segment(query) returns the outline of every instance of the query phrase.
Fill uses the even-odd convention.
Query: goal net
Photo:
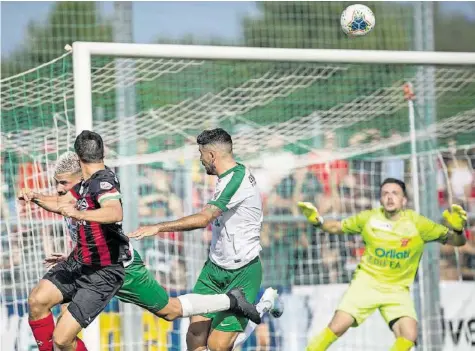
[[[262,234],[263,287],[274,286],[282,292],[287,309],[282,320],[267,319],[268,335],[261,326],[244,346],[243,350],[255,350],[264,341],[273,350],[303,349],[307,340],[328,322],[364,250],[360,236],[330,236],[307,225],[295,206],[297,201],[315,202],[325,217],[341,218],[378,205],[380,182],[388,176],[405,179],[411,194],[416,182],[419,188],[419,208],[435,219],[440,219],[442,210],[451,202],[461,202],[471,214],[475,213],[475,193],[473,169],[475,161],[475,66],[438,65],[429,67],[413,65],[314,62],[250,60],[210,60],[187,58],[116,58],[109,56],[91,58],[91,85],[93,129],[102,135],[106,146],[107,164],[115,169],[130,198],[124,198],[124,205],[132,216],[123,220],[145,224],[179,217],[200,210],[213,194],[215,178],[206,175],[199,161],[196,137],[203,129],[222,127],[232,135],[236,157],[251,168],[262,194],[265,212]],[[72,55],[66,54],[54,61],[1,82],[1,202],[0,289],[2,350],[24,350],[34,347],[26,317],[28,293],[46,271],[41,261],[50,253],[71,249],[61,218],[15,200],[20,188],[29,187],[48,193],[55,193],[52,170],[59,154],[72,149],[77,125],[85,116],[78,115],[79,105],[75,106]],[[136,244],[143,259],[161,284],[173,295],[190,291],[207,256],[211,235],[209,229],[187,233],[169,233]],[[132,338],[123,336],[129,318],[123,307],[114,300],[99,318],[101,348],[106,349],[183,350],[188,320],[170,323],[158,320],[146,312],[140,312],[139,334]],[[440,350],[433,339],[444,333],[438,302],[439,273],[443,280],[473,280],[475,271],[462,253],[443,249],[441,254],[434,245],[429,252],[416,292],[426,350]],[[392,336],[380,315],[374,315],[360,328],[351,331],[334,346],[336,350],[379,350],[392,344]],[[415,123],[418,179],[414,179],[409,118],[412,112]],[[407,82],[412,85],[414,108],[410,107]],[[445,318],[455,318],[456,311],[445,310]]]

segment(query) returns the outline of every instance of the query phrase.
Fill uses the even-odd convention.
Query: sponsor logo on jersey
[[[402,238],[401,241],[401,247],[407,247],[408,243],[411,241],[411,238]]]
[[[400,259],[406,259],[410,257],[410,251],[409,249],[401,251],[399,251],[395,249],[387,250],[383,248],[376,248],[375,253],[375,255],[379,258],[395,259],[399,260]]]
[[[79,200],[78,200],[76,205],[78,210],[83,211],[87,209],[88,208],[88,204],[86,199],[81,199]]]
[[[387,231],[391,231],[393,228],[391,223],[386,222],[378,220],[373,220],[371,223],[371,224],[374,228]]]
[[[100,188],[104,190],[108,190],[112,188],[114,186],[108,182],[100,182]]]

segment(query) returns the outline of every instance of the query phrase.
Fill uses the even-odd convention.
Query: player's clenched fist
[[[34,200],[37,194],[30,189],[26,188],[23,188],[20,192],[20,193],[18,197],[19,200],[23,200],[28,202]]]
[[[59,212],[62,216],[80,220],[81,212],[82,211],[77,210],[75,206],[73,204],[67,203],[69,204],[65,204],[60,207],[59,208]]]
[[[467,219],[467,214],[466,212],[461,206],[453,204],[452,206],[451,204],[451,210],[450,212],[447,208],[443,213],[443,217],[452,228],[457,231],[462,231],[465,226]]]
[[[314,205],[309,202],[297,202],[298,206],[303,215],[306,217],[307,221],[314,225],[319,226],[323,224],[323,219],[320,215],[317,209]]]
[[[128,234],[129,239],[130,238],[141,239],[145,237],[152,236],[156,235],[158,232],[157,227],[152,225],[151,226],[147,226],[141,227],[135,231],[133,232]]]

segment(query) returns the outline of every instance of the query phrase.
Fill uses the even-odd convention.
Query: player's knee
[[[408,317],[402,317],[394,323],[393,330],[396,337],[402,337],[413,342],[417,341],[418,334],[418,330],[417,321],[412,318]]]
[[[401,334],[402,337],[413,342],[416,342],[418,335],[417,325],[416,327],[408,328],[403,329],[400,334]]]
[[[209,339],[208,337],[208,349],[211,351],[231,351],[233,346],[233,343],[229,344],[231,343],[227,340],[225,340],[218,338],[214,338],[210,337]]]
[[[31,291],[28,297],[28,304],[30,317],[34,318],[38,318],[48,312],[51,307],[50,299],[47,294],[43,293],[40,288],[36,287]]]
[[[55,330],[53,334],[53,341],[55,346],[60,350],[67,349],[71,347],[74,342],[75,338],[76,337],[71,337],[63,333],[59,333]]]
[[[342,311],[337,311],[328,326],[329,329],[338,337],[342,336],[353,324],[355,321],[353,317],[347,313]]]

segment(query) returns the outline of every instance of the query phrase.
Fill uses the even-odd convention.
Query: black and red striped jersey
[[[129,243],[128,237],[124,234],[121,222],[109,224],[101,224],[96,222],[82,221],[76,221],[77,244],[73,252],[74,257],[80,262],[87,265],[102,266],[106,266],[126,261],[130,258]],[[95,173],[88,179],[77,184],[71,189],[71,193],[76,199],[76,208],[81,211],[85,211],[99,209],[104,201],[115,199],[121,201],[120,184],[114,172],[107,168]]]

